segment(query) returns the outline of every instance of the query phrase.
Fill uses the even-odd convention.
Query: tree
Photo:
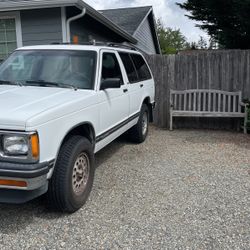
[[[208,45],[206,39],[204,37],[200,36],[200,38],[197,44],[198,49],[207,49],[208,47]]]
[[[169,28],[165,28],[161,21],[162,20],[158,20],[157,25],[157,31],[161,48],[163,54],[176,54],[178,51],[186,49],[191,47],[191,46],[187,41],[185,37],[178,28],[176,30]]]
[[[218,49],[218,44],[214,38],[210,38],[209,43],[208,49],[210,49],[208,50]]]
[[[201,23],[196,25],[206,31],[212,38],[215,42],[219,43],[220,47],[231,49],[250,49],[250,20],[249,16],[250,10],[250,0],[186,0],[186,2],[182,4],[181,3],[177,3],[181,8],[187,10],[191,15],[187,15],[190,19],[195,20]]]

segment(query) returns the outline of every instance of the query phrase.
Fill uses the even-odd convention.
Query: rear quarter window
[[[135,67],[138,75],[139,81],[142,81],[152,79],[152,77],[149,69],[145,61],[141,55],[137,54],[131,54],[131,57],[133,61]]]

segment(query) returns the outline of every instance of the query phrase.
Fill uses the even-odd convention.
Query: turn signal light
[[[4,180],[0,179],[0,185],[3,186],[19,187],[27,187],[27,183],[24,181],[8,180]]]
[[[39,142],[38,135],[36,134],[32,134],[30,138],[31,144],[32,155],[35,159],[39,157]]]

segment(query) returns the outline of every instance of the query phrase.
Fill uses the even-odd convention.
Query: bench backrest
[[[225,113],[229,112],[232,113],[241,113],[241,106],[240,104],[242,100],[242,95],[241,91],[237,92],[229,92],[217,90],[195,89],[193,90],[183,90],[185,91],[170,90],[170,104],[173,110],[178,111],[204,112],[220,112]]]

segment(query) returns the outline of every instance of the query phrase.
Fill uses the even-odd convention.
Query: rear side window
[[[142,81],[152,79],[152,77],[149,69],[145,61],[141,55],[135,54],[131,54],[131,57],[133,61],[136,68],[139,79],[139,81]]]
[[[139,81],[138,78],[138,76],[132,60],[129,54],[127,53],[121,53],[123,52],[119,53],[120,56],[125,68],[128,78],[128,79],[130,83],[134,83]]]

